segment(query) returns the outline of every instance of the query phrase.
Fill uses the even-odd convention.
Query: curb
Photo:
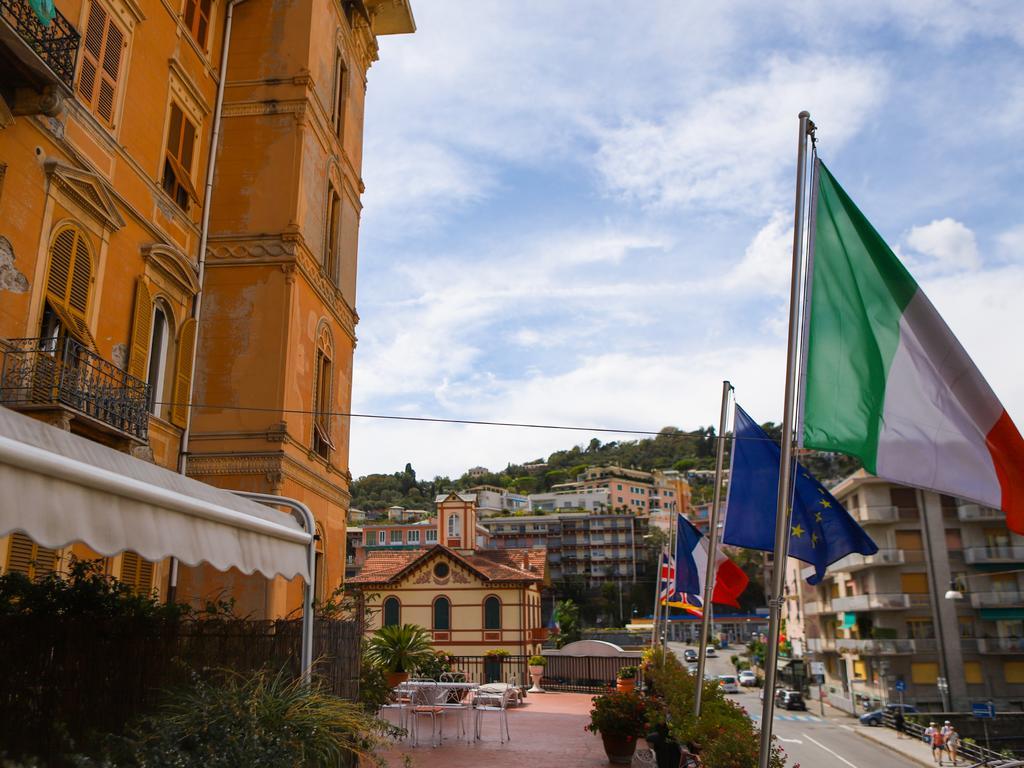
[[[893,745],[881,739],[877,739],[858,729],[853,729],[853,732],[862,738],[885,748],[891,752],[900,756],[907,760],[915,762],[920,765],[931,768],[935,765],[934,761],[928,758],[922,757],[921,758],[898,749]]]

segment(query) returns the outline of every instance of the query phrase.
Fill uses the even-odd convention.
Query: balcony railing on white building
[[[1010,591],[970,592],[970,601],[973,608],[983,608],[1001,606],[1024,606],[1024,594],[1019,591],[1014,590]]]
[[[1005,518],[1005,514],[999,510],[974,504],[966,504],[958,506],[957,511],[958,519],[965,522],[982,521],[1003,521]]]
[[[836,611],[848,612],[863,611],[904,610],[911,606],[909,594],[864,594],[852,596],[832,598],[832,608]]]
[[[867,655],[909,655],[916,652],[915,646],[918,641],[911,639],[836,639],[835,644],[836,650],[842,653],[853,653]]]
[[[1008,653],[1018,654],[1019,653],[1024,653],[1024,638],[982,638],[977,640],[978,646],[978,650],[982,653],[993,653],[997,654]]]
[[[992,562],[1024,562],[1024,546],[1010,545],[998,545],[994,546],[979,546],[964,548],[964,561],[970,564]]]
[[[889,523],[899,521],[899,511],[898,507],[892,506],[860,506],[849,510],[854,517],[858,522],[867,524],[878,523]]]

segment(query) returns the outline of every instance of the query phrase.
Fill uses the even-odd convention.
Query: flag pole
[[[802,260],[807,143],[812,124],[807,110],[799,113],[799,125],[792,264],[784,409],[781,442],[780,470],[777,501],[774,559],[771,590],[769,594],[769,626],[765,665],[765,678],[760,733],[759,768],[769,768],[773,734],[774,698],[778,656],[782,598],[789,541],[791,513],[791,476],[793,451],[794,399],[795,376],[799,369],[798,359],[798,339],[800,327],[801,270]]]
[[[661,595],[663,580],[662,569],[665,563],[666,548],[663,544],[658,560],[657,571],[655,580],[654,601],[654,607],[652,617],[651,648],[654,649],[657,643],[658,637],[658,625],[661,600]]]
[[[713,584],[716,571],[719,514],[725,450],[725,433],[727,424],[729,399],[733,388],[730,381],[723,381],[719,430],[718,434],[713,501],[709,518],[708,553],[702,602],[702,622],[698,652],[698,666],[695,693],[695,715],[699,718],[701,711],[707,647],[712,624],[713,604]]]
[[[675,571],[674,562],[678,527],[677,522],[673,516],[670,528],[668,562],[668,574],[670,578],[667,580],[669,594],[666,599],[662,615],[663,628],[662,629],[661,644],[663,652],[667,652],[667,638],[669,630],[669,621],[671,610],[670,602],[674,592],[675,584]]]

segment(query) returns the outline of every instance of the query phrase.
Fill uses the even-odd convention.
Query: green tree
[[[559,633],[556,638],[556,646],[562,649],[566,644],[580,640],[581,635],[579,606],[571,600],[563,600],[555,604],[553,615],[559,627]]]

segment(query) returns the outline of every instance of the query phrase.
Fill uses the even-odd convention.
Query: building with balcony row
[[[824,661],[829,683],[842,688],[848,697],[891,698],[896,680],[906,683],[906,700],[928,708],[968,709],[970,702],[992,699],[1005,708],[1024,709],[1024,539],[1010,532],[1001,512],[936,494],[899,486],[859,472],[831,490],[880,547],[876,555],[851,555],[832,565],[822,583],[813,588],[803,580],[814,571],[791,559],[787,567],[785,613],[789,637],[804,657]]]
[[[301,0],[285,4],[215,0],[57,0],[56,4],[0,0],[0,403],[64,430],[221,487],[291,496],[311,507],[319,528],[316,591],[323,597],[344,579],[348,499],[348,422],[335,414],[349,411],[355,329],[355,275],[362,188],[361,169],[367,70],[377,57],[379,35],[410,33],[415,27],[407,0]],[[104,568],[137,588],[201,602],[229,588],[243,614],[283,616],[298,604],[300,584],[183,565],[172,578],[171,562],[149,563],[129,551],[104,560]],[[52,552],[17,532],[0,541],[0,569],[38,576],[58,568],[66,555],[95,556],[77,544]]]

